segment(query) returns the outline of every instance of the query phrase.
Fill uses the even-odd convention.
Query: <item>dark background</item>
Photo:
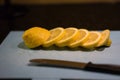
[[[56,4],[44,5],[4,5],[0,6],[0,43],[2,42],[8,33],[12,30],[25,30],[31,27],[36,26],[40,26],[49,29],[60,26],[65,28],[66,27],[71,27],[69,26],[80,28],[85,28],[89,30],[102,30],[106,29],[115,30],[120,30],[120,3],[95,3],[91,4],[87,3],[85,4],[60,4],[54,5]]]

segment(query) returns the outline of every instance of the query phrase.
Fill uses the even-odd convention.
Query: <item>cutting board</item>
[[[90,61],[94,63],[100,63],[120,65],[120,31],[111,31],[111,35],[110,36],[112,40],[112,45],[109,47],[104,47],[94,50],[88,51],[90,50],[76,49],[70,49],[66,47],[64,48],[57,48],[54,46],[53,46],[49,48],[44,48],[40,47],[36,49],[30,49],[25,46],[23,42],[22,37],[23,31],[11,31],[5,39],[0,46],[0,78],[51,78],[69,78],[88,79],[120,79],[120,77],[119,75],[115,75],[102,73],[92,72],[80,70],[63,68],[54,67],[40,66],[35,66],[30,64],[29,61],[29,60],[34,58],[49,59],[54,59],[71,61],[82,62],[88,62]]]

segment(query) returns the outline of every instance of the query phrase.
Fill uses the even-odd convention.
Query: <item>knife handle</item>
[[[117,74],[119,74],[120,76],[120,66],[118,65],[113,65],[109,64],[111,65],[107,64],[94,64],[90,62],[89,62],[85,68],[85,70],[94,71],[106,73]]]

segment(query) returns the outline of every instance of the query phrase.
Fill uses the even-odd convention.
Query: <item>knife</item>
[[[31,59],[30,62],[39,64],[40,65],[51,66],[58,67],[71,68],[76,69],[80,69],[90,71],[100,72],[107,73],[116,74],[120,75],[120,65],[105,64],[95,64],[91,62],[86,63],[82,62],[78,62],[68,61],[63,60],[49,59]]]

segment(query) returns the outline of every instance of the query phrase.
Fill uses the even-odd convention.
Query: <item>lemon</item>
[[[63,47],[68,45],[70,41],[74,40],[78,33],[78,29],[73,27],[68,27],[70,28],[65,28],[65,35],[61,38],[63,39],[58,40],[56,43],[57,46],[59,47]]]
[[[112,42],[113,41],[109,38],[105,45],[106,46],[111,46]]]
[[[101,32],[101,36],[100,40],[97,45],[96,47],[99,47],[104,45],[108,42],[110,35],[110,30],[107,29]]]
[[[24,32],[22,36],[23,40],[25,44],[28,48],[33,48],[37,47],[41,45],[49,38],[50,34],[50,33],[47,29],[39,27],[33,27],[29,29]]]
[[[88,30],[86,29],[79,29],[78,32],[78,34],[75,40],[71,41],[69,45],[68,46],[72,48],[80,46],[80,45],[86,41],[89,34]]]
[[[95,47],[99,41],[101,37],[101,36],[100,32],[96,31],[91,31],[90,30],[89,35],[87,39],[82,45],[82,47],[90,49],[96,48]]]
[[[64,28],[60,27],[56,27],[58,28],[55,28],[51,30],[50,31],[50,37],[44,42],[43,46],[45,47],[49,47],[54,44],[57,42],[55,41],[61,40],[59,39],[63,39],[62,38],[65,34]]]

